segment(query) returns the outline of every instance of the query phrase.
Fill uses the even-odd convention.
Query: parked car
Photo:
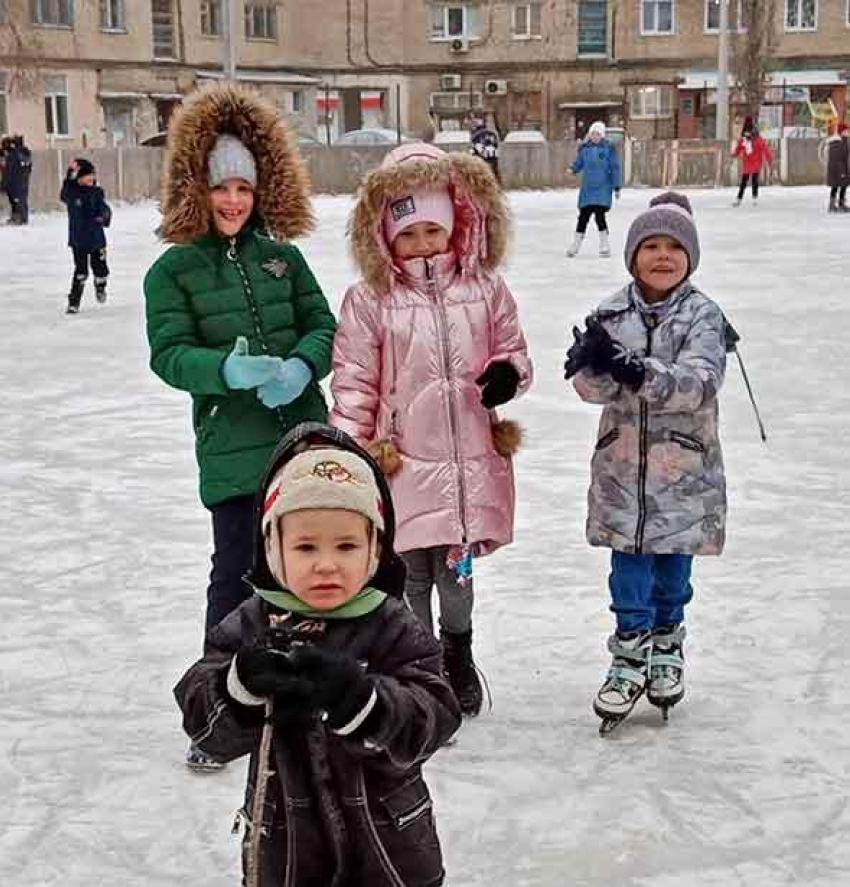
[[[515,130],[507,133],[502,140],[503,144],[511,143],[534,144],[542,144],[546,142],[546,139],[542,132],[535,130]]]
[[[470,147],[471,143],[471,138],[469,130],[444,130],[436,133],[432,143],[447,149],[452,148],[457,148]]]
[[[398,143],[398,135],[396,130],[383,128],[365,128],[349,131],[341,135],[333,144],[340,146],[359,146],[392,145]],[[416,140],[402,133],[401,142],[412,142]]]

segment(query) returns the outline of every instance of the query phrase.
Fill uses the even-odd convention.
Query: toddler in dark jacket
[[[251,754],[245,806],[239,813],[246,827],[243,842],[244,874],[249,887],[326,887],[332,883],[347,887],[427,887],[443,884],[444,874],[429,792],[422,777],[421,765],[454,734],[460,723],[459,705],[441,672],[439,643],[402,601],[386,593],[400,590],[403,579],[392,574],[398,562],[393,553],[394,515],[388,489],[376,462],[343,432],[315,423],[303,423],[287,435],[273,456],[257,501],[255,564],[249,578],[255,593],[208,633],[206,655],[191,667],[175,689],[187,733],[202,751],[222,762]]]
[[[106,201],[103,189],[96,184],[95,168],[91,162],[84,158],[77,158],[69,165],[59,198],[66,206],[69,223],[69,235],[68,244],[73,253],[74,269],[66,314],[78,313],[90,265],[94,278],[96,298],[99,303],[104,303],[107,297],[106,286],[109,271],[106,259],[106,242],[105,229],[111,223],[111,210]]]

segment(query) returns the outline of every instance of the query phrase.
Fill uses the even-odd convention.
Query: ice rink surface
[[[584,542],[585,497],[599,408],[581,404],[560,370],[570,326],[626,280],[621,254],[627,226],[655,192],[628,190],[610,216],[614,258],[599,259],[592,224],[582,255],[570,261],[563,254],[575,220],[575,191],[512,193],[516,232],[506,276],[516,295],[537,373],[531,393],[501,413],[524,424],[527,442],[517,459],[518,513],[515,545],[476,563],[475,649],[493,693],[493,710],[463,727],[456,745],[440,752],[428,766],[451,887],[842,887],[850,882],[850,556],[847,545],[850,420],[850,216],[827,215],[825,188],[765,189],[759,207],[731,208],[732,190],[689,191],[702,241],[703,263],[694,280],[719,302],[742,335],[741,348],[770,437],[761,444],[737,363],[730,361],[720,409],[731,507],[726,552],[694,563],[695,598],[688,611],[688,695],[666,726],[645,701],[615,736],[600,740],[590,703],[608,665],[607,555]],[[155,206],[117,206],[109,235],[110,301],[99,307],[88,288],[80,316],[63,315],[71,270],[64,215],[35,215],[30,228],[0,228],[2,528],[0,538],[0,886],[7,887],[224,887],[238,884],[238,841],[228,833],[243,792],[244,763],[206,778],[188,773],[182,763],[186,742],[170,689],[199,650],[209,548],[209,518],[198,502],[187,395],[167,388],[148,370],[141,281],[158,252]],[[335,309],[354,275],[343,236],[350,198],[317,198],[319,230],[301,246]]]

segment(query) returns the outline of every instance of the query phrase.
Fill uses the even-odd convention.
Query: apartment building
[[[223,0],[0,0],[0,132],[22,132],[32,147],[56,146],[74,148],[140,144],[161,134],[176,103],[201,82],[222,76],[225,50]],[[264,92],[305,131],[316,131],[316,78],[292,71],[280,62],[296,53],[292,34],[283,28],[283,8],[273,0],[239,0],[233,44],[240,78]]]
[[[595,118],[625,127],[631,135],[688,138],[714,135],[720,0],[287,0],[230,0],[236,25],[233,44],[238,78],[265,91],[304,133],[332,142],[339,133],[364,126],[398,126],[410,134],[430,139],[437,129],[465,128],[472,117],[485,117],[501,131],[536,128],[550,138],[580,138]],[[135,144],[162,132],[175,103],[202,81],[223,76],[226,0],[0,0],[0,131],[22,131],[34,146]],[[818,127],[831,117],[846,117],[850,56],[850,0],[773,0],[774,47],[761,119],[767,128]],[[727,0],[733,44],[747,34],[753,0]],[[733,70],[729,86],[734,107],[743,99]]]

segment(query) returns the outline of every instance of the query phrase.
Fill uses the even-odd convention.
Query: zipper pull
[[[229,247],[226,254],[228,259],[235,262],[237,258],[236,246],[237,242],[235,237],[230,237],[229,240]]]

